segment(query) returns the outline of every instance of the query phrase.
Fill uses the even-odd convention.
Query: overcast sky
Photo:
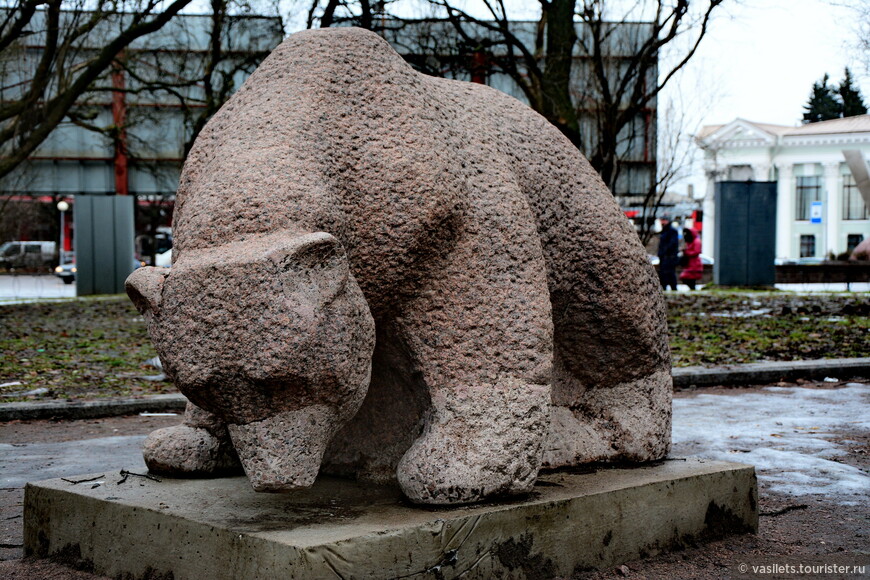
[[[744,0],[724,7],[725,13],[713,23],[710,33],[700,48],[683,89],[691,91],[700,78],[702,93],[705,85],[709,86],[708,110],[704,114],[704,124],[726,123],[738,117],[753,121],[787,125],[799,124],[813,83],[827,72],[835,84],[842,79],[844,67],[849,66],[859,81],[866,102],[870,92],[870,80],[855,47],[857,36],[854,11],[824,0]]]

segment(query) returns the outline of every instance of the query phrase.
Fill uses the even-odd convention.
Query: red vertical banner
[[[115,127],[114,167],[115,185],[115,193],[119,195],[127,195],[129,191],[128,156],[125,125],[126,121],[126,98],[125,91],[126,85],[122,62],[124,58],[123,51],[113,65],[111,74],[112,88],[112,107],[113,123]]]
[[[487,75],[489,67],[488,59],[486,53],[481,50],[477,50],[472,55],[471,78],[471,82],[479,84],[486,84]]]
[[[73,249],[73,237],[72,216],[67,214],[64,221],[64,237],[63,250],[66,252],[71,252]]]

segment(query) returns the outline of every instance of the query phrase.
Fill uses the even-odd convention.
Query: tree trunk
[[[574,21],[574,15],[576,0],[554,0],[544,5],[546,24],[546,58],[542,78],[542,95],[540,101],[542,105],[542,114],[555,125],[576,145],[580,146],[580,134],[577,113],[571,97],[572,52],[577,39]]]

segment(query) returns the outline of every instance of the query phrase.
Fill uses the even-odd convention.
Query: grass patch
[[[148,381],[137,377],[156,374],[156,370],[143,362],[157,355],[147,335],[144,321],[125,296],[0,306],[0,384],[16,382],[22,383],[0,388],[0,401],[9,402],[39,398],[76,400],[176,392],[170,383]],[[717,291],[666,295],[673,366],[710,366],[751,362],[870,356],[870,296],[846,293],[802,295],[778,292],[729,292]],[[40,396],[25,396],[19,394],[36,389],[47,389]]]
[[[0,384],[18,382],[22,383],[0,388],[4,403],[32,398],[12,395],[37,389],[48,389],[39,397],[71,400],[175,392],[171,383],[147,381],[136,377],[157,374],[156,370],[143,362],[157,355],[147,335],[144,321],[127,298],[118,297],[0,306]]]
[[[751,293],[718,291],[667,295],[669,328],[673,366],[712,366],[753,362],[863,357],[870,356],[870,296],[846,293],[805,295],[777,292]]]

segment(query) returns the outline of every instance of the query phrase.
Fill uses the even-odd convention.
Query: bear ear
[[[163,284],[168,273],[165,268],[147,266],[134,270],[125,281],[126,292],[137,309],[143,315],[147,313],[154,314],[158,313],[162,296]]]
[[[325,232],[316,232],[293,238],[273,248],[267,253],[267,257],[275,264],[282,279],[298,289],[307,288],[318,293],[321,303],[328,304],[344,290],[349,276],[349,265],[344,248],[336,238]]]

